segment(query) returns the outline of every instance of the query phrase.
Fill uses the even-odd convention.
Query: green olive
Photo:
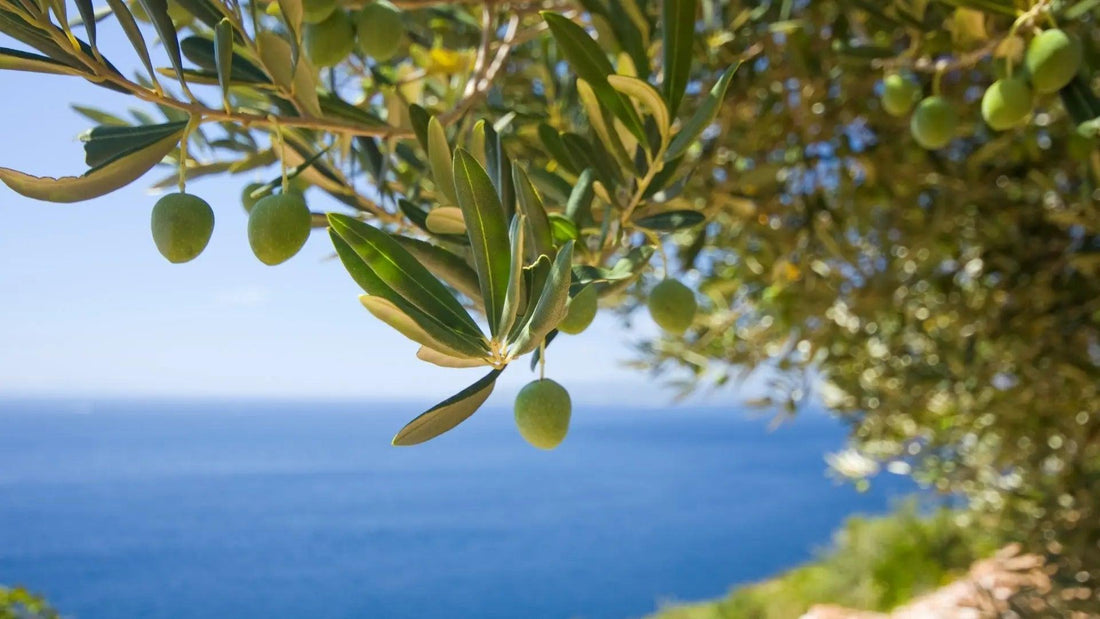
[[[337,8],[337,0],[302,0],[302,21],[306,24],[316,24],[322,22],[332,15]]]
[[[327,19],[315,24],[307,24],[304,29],[303,41],[307,54],[312,62],[319,67],[331,67],[343,61],[354,50],[355,32],[351,19],[343,10],[336,10]]]
[[[595,286],[587,285],[569,301],[568,308],[566,315],[560,322],[557,327],[559,331],[569,334],[578,334],[584,331],[592,322],[598,310],[598,296]]]
[[[214,213],[209,204],[199,197],[185,193],[172,193],[164,196],[158,200],[152,211],[151,226],[154,242],[159,252],[172,263],[185,263],[197,257],[206,247],[211,237],[214,225]]]
[[[697,309],[697,305],[694,294],[691,289],[676,280],[666,279],[653,288],[649,296],[647,304],[651,316],[656,324],[670,333],[679,335],[685,332],[692,324]]]
[[[1029,42],[1025,56],[1024,63],[1035,91],[1042,94],[1056,92],[1068,84],[1077,73],[1082,63],[1083,51],[1080,42],[1060,29],[1044,30]]]
[[[908,114],[920,96],[920,88],[918,84],[898,74],[891,74],[884,79],[882,101],[883,107],[887,113],[893,116],[901,116]]]
[[[302,247],[308,238],[311,227],[311,214],[303,198],[299,195],[292,193],[282,193],[264,197],[257,201],[250,212],[248,224],[248,239],[253,252],[260,261],[268,265],[275,265],[284,262],[296,254]]]
[[[380,61],[384,61],[394,56],[398,50],[405,33],[405,28],[402,20],[401,11],[391,3],[384,0],[376,0],[362,9],[354,16],[359,48],[364,54]]]
[[[957,121],[955,113],[949,102],[940,96],[932,96],[926,98],[919,103],[911,118],[910,125],[911,133],[919,145],[926,149],[932,150],[941,148],[949,143],[954,136]]]
[[[995,81],[984,93],[981,103],[981,111],[983,119],[992,129],[1000,131],[1006,130],[1021,124],[1027,119],[1032,110],[1032,92],[1027,83],[1021,77],[1014,77]]]
[[[265,183],[256,182],[254,183],[250,183],[243,188],[241,196],[242,205],[247,213],[250,213],[256,202],[266,196],[254,197],[251,194],[256,190],[264,186]]]
[[[549,379],[541,379],[528,383],[518,394],[515,402],[514,416],[517,427],[522,437],[530,444],[541,449],[553,449],[563,441],[568,431],[571,414],[571,401],[568,392],[558,383]]]

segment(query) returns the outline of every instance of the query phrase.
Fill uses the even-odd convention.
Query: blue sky
[[[357,302],[358,289],[337,262],[328,260],[331,249],[327,237],[317,230],[299,255],[284,265],[268,268],[253,257],[246,241],[246,216],[239,202],[240,188],[249,181],[269,179],[271,171],[192,182],[187,187],[213,205],[217,223],[209,247],[196,261],[174,266],[158,255],[149,232],[149,213],[156,199],[147,187],[171,171],[160,167],[132,185],[105,197],[74,204],[52,204],[25,199],[0,184],[0,395],[132,396],[165,395],[440,399],[478,378],[480,370],[450,370],[424,364],[414,357],[416,346],[372,318]],[[77,135],[92,124],[68,108],[72,101],[119,113],[141,103],[73,78],[7,71],[0,73],[0,118],[4,119],[0,143],[0,165],[39,175],[77,175],[86,169]],[[627,344],[655,330],[647,316],[638,315],[630,332],[605,312],[584,335],[559,339],[548,355],[548,375],[568,386],[579,400],[594,403],[621,401],[663,404],[672,396],[649,377],[620,366],[631,354]],[[533,378],[524,365],[505,372],[494,401]],[[314,210],[331,206],[316,189],[309,192]],[[129,57],[127,48],[106,49],[112,59]]]

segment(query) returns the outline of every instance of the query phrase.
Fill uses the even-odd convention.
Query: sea
[[[882,513],[916,489],[904,477],[880,476],[865,493],[827,477],[823,454],[842,448],[847,429],[824,413],[810,411],[778,426],[732,406],[643,409],[575,407],[570,435],[556,451],[539,451],[522,442],[506,408],[486,408],[449,434],[419,447],[391,448],[391,435],[420,409],[410,403],[175,400],[0,400],[0,585],[20,584],[45,595],[64,616],[87,619],[334,618],[640,618],[666,604],[722,596],[734,585],[765,578],[815,557],[848,515]]]

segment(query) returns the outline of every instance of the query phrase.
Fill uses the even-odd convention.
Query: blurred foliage
[[[762,54],[734,78],[734,101],[724,106],[683,195],[715,213],[700,235],[679,234],[680,266],[706,295],[705,316],[686,338],[666,338],[642,345],[639,366],[658,370],[687,369],[682,389],[737,381],[764,367],[771,394],[757,404],[793,413],[803,404],[820,401],[850,422],[852,449],[874,463],[903,468],[939,492],[963,495],[984,520],[1056,559],[1069,606],[1096,609],[1100,596],[1100,392],[1100,161],[1092,141],[1079,132],[1058,95],[1036,96],[1034,118],[1022,129],[995,134],[981,123],[977,98],[1000,71],[1015,17],[1027,2],[814,2],[736,3],[716,8],[712,22],[730,28],[709,34],[718,55],[761,45]],[[924,151],[908,136],[907,119],[887,115],[879,103],[882,69],[902,71],[931,92],[935,79],[962,119],[955,139],[944,150]],[[1089,66],[1095,65],[1099,36],[1094,2],[1049,5],[1051,18],[1083,40]],[[965,12],[970,5],[1005,6],[1007,14]],[[1087,67],[1077,79],[1091,94],[1096,75]]]
[[[802,615],[813,605],[827,603],[860,610],[887,611],[921,594],[935,589],[965,574],[971,563],[992,553],[1001,542],[996,533],[976,527],[960,512],[944,509],[922,516],[915,501],[909,501],[892,514],[876,518],[851,517],[836,534],[831,546],[814,561],[786,572],[769,580],[736,588],[725,598],[717,601],[663,608],[651,619],[788,619]]]
[[[41,597],[21,587],[8,588],[0,585],[0,619],[57,619],[61,616]]]

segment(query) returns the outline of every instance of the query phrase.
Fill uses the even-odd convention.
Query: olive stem
[[[546,342],[545,338],[540,342],[539,351],[539,366],[540,380],[545,380],[545,366],[546,356],[545,352],[546,348]]]

